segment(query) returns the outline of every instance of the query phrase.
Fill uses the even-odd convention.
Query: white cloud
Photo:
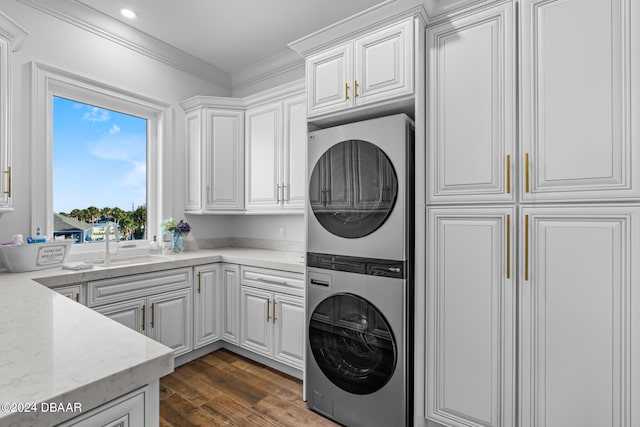
[[[124,174],[121,181],[121,185],[125,187],[138,187],[146,185],[146,163],[138,162],[132,162],[133,168],[128,172]]]
[[[114,135],[120,132],[121,128],[117,125],[115,124],[110,128],[109,133],[110,135]]]
[[[89,111],[84,114],[83,120],[87,120],[93,122],[93,123],[105,121],[109,120],[110,116],[108,111],[97,107],[89,107]]]
[[[132,162],[146,159],[146,143],[140,143],[140,139],[116,137],[114,140],[110,139],[103,139],[93,142],[88,146],[90,154],[104,160],[118,160]]]

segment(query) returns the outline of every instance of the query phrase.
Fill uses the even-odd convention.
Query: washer
[[[307,209],[307,298],[306,324],[308,334],[305,368],[305,391],[308,405],[311,409],[347,426],[399,426],[412,424],[413,248],[413,124],[405,114],[398,114],[310,132],[308,152],[309,187]]]

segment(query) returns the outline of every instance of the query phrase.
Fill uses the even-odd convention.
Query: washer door
[[[309,329],[309,339],[313,356],[323,373],[333,384],[350,393],[362,395],[375,392],[384,386],[393,375],[397,360],[397,347],[391,328],[379,310],[364,299],[356,295],[343,293],[330,296],[321,302],[312,313]]]
[[[383,225],[393,209],[398,193],[398,182],[396,173],[388,156],[374,144],[360,140],[347,140],[335,144],[320,157],[311,174],[309,193],[311,208],[316,218],[325,229],[335,235],[346,238],[359,238],[370,234]]]

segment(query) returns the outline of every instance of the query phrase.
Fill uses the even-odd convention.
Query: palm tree
[[[91,223],[95,223],[97,219],[99,214],[100,214],[100,210],[96,207],[95,206],[91,206],[87,208],[87,212],[88,212]]]
[[[108,207],[105,207],[100,210],[100,214],[104,217],[104,219],[108,221],[112,219],[111,212],[112,212],[112,208]]]
[[[81,220],[82,216],[82,212],[81,210],[76,208],[71,211],[69,215],[77,220]]]
[[[133,213],[133,219],[136,224],[137,231],[136,234],[146,240],[146,236],[147,228],[146,226],[147,222],[147,215],[146,204],[138,207]]]
[[[127,213],[117,207],[116,207],[111,210],[111,216],[113,220],[116,224],[120,225],[121,220],[122,221],[126,214]]]
[[[136,224],[130,212],[127,212],[125,216],[122,219],[120,225],[120,230],[124,236],[124,240],[129,240],[133,232],[136,227]]]

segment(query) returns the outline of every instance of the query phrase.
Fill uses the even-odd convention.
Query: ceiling
[[[128,25],[216,67],[230,74],[286,51],[288,43],[385,1],[382,0],[174,0],[75,0],[91,8],[91,13],[108,16]],[[120,15],[121,7],[127,7],[138,13],[137,19],[129,20]]]

